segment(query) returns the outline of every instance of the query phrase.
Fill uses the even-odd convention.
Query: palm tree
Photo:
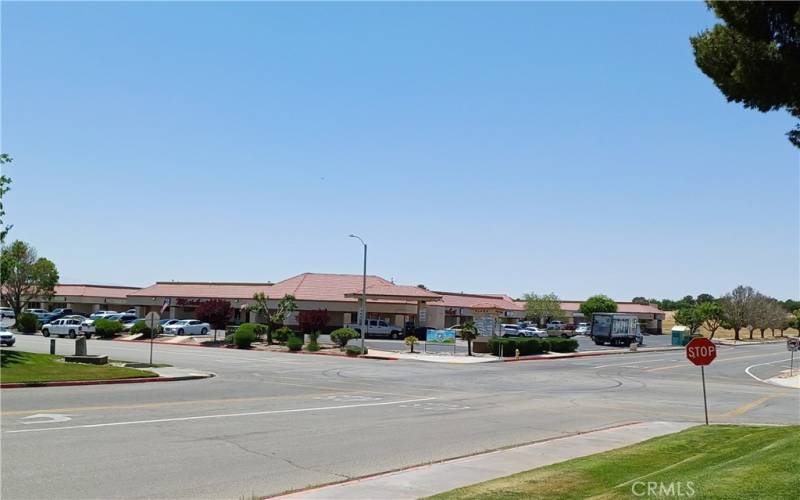
[[[460,335],[462,339],[467,340],[468,344],[468,356],[472,356],[472,341],[478,336],[478,332],[476,327],[473,322],[468,322],[463,324],[461,328]]]

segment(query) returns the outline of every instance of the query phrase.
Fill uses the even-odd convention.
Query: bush
[[[302,350],[303,343],[302,339],[295,336],[291,336],[286,340],[286,345],[290,351],[294,352]]]
[[[346,354],[353,357],[358,356],[361,354],[361,350],[360,346],[347,346],[345,349]],[[364,355],[368,353],[368,349],[365,345],[364,351]]]
[[[129,332],[132,334],[140,334],[138,333],[144,334],[145,338],[151,338],[151,329],[146,325],[145,321],[141,320],[136,322]],[[158,329],[157,332],[158,334]]]
[[[258,338],[260,331],[262,335],[264,331],[265,331],[263,325],[252,323],[242,323],[236,330],[233,336],[233,342],[241,349],[249,349],[252,343]]]
[[[315,352],[320,350],[320,346],[316,340],[312,339],[306,346],[306,350],[310,352]]]
[[[35,333],[37,329],[38,325],[38,321],[37,316],[31,313],[21,313],[16,319],[16,327],[19,332],[24,333]]]
[[[553,338],[548,340],[550,346],[549,350],[552,352],[563,353],[575,352],[578,347],[578,343],[576,340],[572,339]]]
[[[332,341],[341,347],[345,347],[350,340],[354,339],[359,338],[359,334],[354,329],[348,328],[339,328],[330,333],[331,342]]]
[[[230,335],[226,335],[224,340],[225,344],[231,345],[234,344],[234,334],[228,334]]]
[[[503,346],[503,357],[514,357],[518,348],[521,356],[541,354],[550,350],[550,340],[530,338],[492,338],[488,341],[492,353],[498,357],[500,354],[500,346]]]
[[[280,342],[286,342],[290,337],[294,335],[294,332],[288,327],[285,326],[278,329],[273,333],[273,337],[275,341]]]
[[[95,332],[96,335],[102,338],[111,338],[123,331],[123,326],[121,322],[104,319],[99,319],[94,322]]]

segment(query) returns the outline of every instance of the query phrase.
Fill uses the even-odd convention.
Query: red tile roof
[[[130,296],[208,298],[235,299],[250,299],[256,292],[262,292],[268,295],[271,287],[270,283],[225,283],[203,282],[159,282],[148,287],[136,290],[127,294]]]
[[[422,300],[425,301],[440,301],[441,295],[416,286],[389,284],[378,284],[368,285],[366,289],[367,301],[372,298],[376,299],[414,301]],[[359,298],[362,293],[362,288],[360,285],[357,289],[345,294],[346,297]]]
[[[436,291],[436,293],[442,296],[442,301],[432,303],[429,305],[450,308],[482,308],[495,307],[503,310],[514,311],[519,311],[524,310],[524,303],[516,302],[506,295],[498,294],[470,294]]]
[[[620,313],[635,314],[664,314],[664,311],[653,305],[646,305],[629,302],[617,302],[618,312]],[[581,302],[577,301],[569,301],[565,302],[561,302],[561,307],[564,311],[571,312],[578,312]]]
[[[59,284],[55,286],[54,296],[70,296],[93,297],[122,298],[126,298],[128,294],[139,289],[138,287],[115,286],[107,285],[73,284]]]

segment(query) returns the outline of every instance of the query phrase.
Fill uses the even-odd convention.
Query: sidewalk
[[[415,499],[448,491],[452,489],[502,477],[567,460],[631,445],[648,439],[681,431],[697,424],[680,422],[649,422],[631,424],[558,438],[508,449],[471,456],[408,469],[298,492],[278,497],[284,499],[346,499],[350,500],[379,498],[384,500],[393,499]]]

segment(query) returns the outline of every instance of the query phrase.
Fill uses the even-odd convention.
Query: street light
[[[364,355],[365,345],[364,346],[366,327],[366,277],[367,255],[367,244],[358,236],[354,234],[350,234],[349,237],[358,239],[362,243],[364,252],[363,257],[363,269],[362,292],[362,303],[361,326],[361,355]]]

